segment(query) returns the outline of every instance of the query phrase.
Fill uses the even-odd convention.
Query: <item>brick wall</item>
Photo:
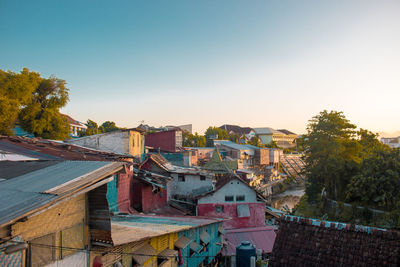
[[[287,216],[280,220],[279,228],[270,260],[270,266],[400,266],[400,232],[380,230],[376,228],[353,225],[341,223],[337,223],[307,219],[298,217]]]

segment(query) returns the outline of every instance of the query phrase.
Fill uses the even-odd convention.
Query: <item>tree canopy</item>
[[[28,69],[24,68],[20,73],[16,73],[9,71],[0,70],[0,134],[5,135],[13,135],[12,129],[18,119],[18,115],[22,107],[27,105],[31,100],[33,94],[39,85],[42,79],[39,73],[29,71]]]
[[[205,137],[198,134],[197,132],[194,134],[189,133],[184,131],[183,134],[183,146],[186,147],[205,147],[206,141]]]
[[[217,127],[213,127],[212,126],[208,127],[205,133],[206,145],[208,147],[212,147],[213,145],[213,138],[215,138],[221,140],[229,140],[230,137],[228,132],[227,131]]]
[[[41,77],[39,73],[29,71],[25,67],[20,73],[8,72],[0,70],[0,112],[2,115],[0,118],[0,134],[9,135],[13,134],[12,130],[18,121],[22,129],[33,134],[44,138],[57,139],[63,139],[67,137],[68,133],[68,125],[64,117],[60,114],[59,109],[65,106],[69,99],[68,89],[65,86],[66,82],[53,76],[47,79]]]

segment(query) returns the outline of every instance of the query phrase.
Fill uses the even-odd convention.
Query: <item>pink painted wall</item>
[[[124,174],[118,174],[118,190],[117,197],[118,207],[121,212],[126,213],[130,213],[131,211],[131,199],[132,177],[132,173],[128,173]]]
[[[145,145],[148,146],[152,147],[156,149],[159,148],[163,151],[174,152],[176,152],[176,131],[171,130],[173,131],[158,132],[154,133],[150,133],[145,136]]]
[[[146,212],[167,206],[167,192],[166,190],[162,190],[162,192],[153,193],[152,191],[153,187],[151,186],[144,185],[142,188],[142,206],[143,212]]]
[[[132,204],[133,208],[140,210],[143,212],[149,212],[153,210],[167,206],[167,191],[163,190],[155,193],[152,192],[153,186],[145,184],[144,183],[135,181],[133,185],[133,193],[131,198],[132,200]]]
[[[223,224],[224,228],[229,229],[241,228],[254,227],[265,226],[265,203],[213,203],[211,204],[198,204],[197,206],[198,216],[226,217],[231,217],[232,219],[224,222]],[[244,204],[249,205],[250,217],[245,217],[239,218],[237,215],[237,205],[242,205]],[[224,212],[222,213],[214,211],[216,206],[224,206]]]

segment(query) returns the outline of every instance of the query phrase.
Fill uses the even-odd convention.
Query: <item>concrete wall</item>
[[[114,153],[125,154],[129,154],[129,133],[126,131],[117,131],[115,132],[95,135],[74,139],[68,140],[68,142],[74,144],[90,148],[106,151]]]
[[[236,197],[238,195],[245,195],[245,201],[239,203],[255,203],[259,201],[257,201],[256,192],[250,188],[242,182],[237,179],[234,179],[225,185],[214,193],[206,196],[198,200],[198,204],[221,203],[231,203],[236,202],[236,198],[233,202],[226,202],[224,197],[228,195]]]
[[[175,194],[188,196],[192,194],[193,190],[200,189],[200,188],[213,186],[213,178],[210,176],[206,176],[206,180],[200,180],[200,175],[196,175],[184,174],[185,180],[184,182],[178,180],[178,174],[176,173],[171,174],[171,175],[173,179],[172,181],[168,182],[168,199],[170,199],[172,195],[176,195]]]
[[[225,229],[230,229],[265,226],[265,203],[245,203],[216,203],[202,204],[198,204],[197,209],[198,216],[224,217],[229,217],[232,219],[224,221],[223,225]],[[240,205],[248,205],[250,212],[250,217],[238,217],[237,206]],[[216,212],[216,206],[223,207],[223,212]]]

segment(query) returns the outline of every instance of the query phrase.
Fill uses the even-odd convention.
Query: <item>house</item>
[[[123,266],[188,266],[192,267],[203,266],[202,264],[218,264],[218,256],[222,248],[221,219],[200,217],[183,216],[176,216],[170,217],[166,216],[136,215],[113,215],[107,223],[110,230],[105,231],[110,237],[110,241],[98,239],[98,242],[94,244],[90,257],[90,267],[96,262],[106,266],[119,266],[113,264],[120,264]]]
[[[200,216],[229,217],[231,219],[224,222],[224,229],[255,227],[265,226],[265,201],[261,195],[260,195],[244,181],[234,174],[227,174],[218,178],[215,186],[215,190],[208,192],[197,197],[197,214]]]
[[[238,159],[238,168],[247,168],[256,165],[269,165],[269,149],[265,148],[260,148],[255,146],[249,145],[244,145],[238,144],[228,140],[214,140],[214,146],[218,147],[220,152],[224,152],[225,155],[233,159]]]
[[[171,152],[177,152],[182,146],[182,130],[178,128],[175,128],[170,130],[157,132],[149,133],[146,134],[146,138],[145,145],[151,147],[155,149],[159,149],[160,151]]]
[[[1,204],[0,211],[0,266],[86,266],[89,259],[89,234],[91,222],[88,215],[90,210],[87,199],[91,191],[103,185],[114,178],[115,174],[122,171],[125,163],[121,162],[89,161],[42,161],[12,162],[2,161],[0,165],[0,200]]]
[[[116,198],[115,208],[122,212],[129,213],[134,212],[132,208],[132,193],[133,172],[132,159],[135,156],[117,154],[108,152],[95,150],[71,144],[67,144],[38,138],[10,137],[0,138],[0,150],[4,153],[10,153],[8,154],[3,154],[5,159],[16,161],[33,160],[49,160],[53,161],[68,160],[102,161],[113,161],[130,163],[125,165],[124,172],[117,173],[115,179],[115,183],[119,185],[117,194],[115,194]],[[152,175],[150,173],[146,175]]]
[[[199,194],[213,190],[214,186],[214,174],[199,168],[191,167],[191,168],[176,166],[172,164],[159,154],[154,153],[148,155],[145,161],[141,165],[141,169],[161,174],[172,178],[167,185],[167,197],[168,201],[180,198],[188,200]]]
[[[282,131],[276,130],[269,127],[265,127],[263,128],[253,128],[255,134],[260,140],[262,144],[267,145],[271,143],[271,142],[275,142],[276,143],[278,147],[284,148],[288,148],[295,147],[296,145],[295,140],[297,139],[297,135],[285,129],[282,129]]]
[[[380,139],[382,143],[387,145],[391,147],[392,148],[399,148],[400,146],[400,136],[398,137],[392,137],[382,138]]]
[[[61,114],[65,119],[69,125],[70,136],[73,137],[78,137],[80,132],[86,132],[87,130],[87,126],[83,123],[80,122],[65,114]]]
[[[218,128],[225,130],[231,135],[237,135],[241,137],[245,137],[247,140],[251,140],[255,135],[255,133],[253,129],[249,127],[242,127],[235,125],[224,124]]]
[[[394,231],[365,226],[334,222],[320,220],[286,215],[280,219],[279,226],[272,253],[269,263],[270,266],[376,266],[400,266],[400,261],[398,255],[400,235],[399,231]]]
[[[192,152],[192,164],[195,165],[199,165],[199,163],[204,163],[208,162],[211,158],[215,149],[214,147],[186,147],[186,148],[191,150]],[[194,156],[195,158],[195,159],[193,158]]]
[[[217,176],[233,172],[233,171],[238,169],[238,161],[236,160],[222,160],[222,158],[218,148],[216,146],[213,153],[211,158],[206,164],[201,167],[204,171],[205,170],[212,172]]]
[[[145,145],[143,130],[135,128],[127,129],[114,131],[101,134],[94,135],[68,140],[65,141],[65,142],[85,147],[108,152],[120,154],[130,155],[142,160],[144,159],[145,148],[144,143]]]

